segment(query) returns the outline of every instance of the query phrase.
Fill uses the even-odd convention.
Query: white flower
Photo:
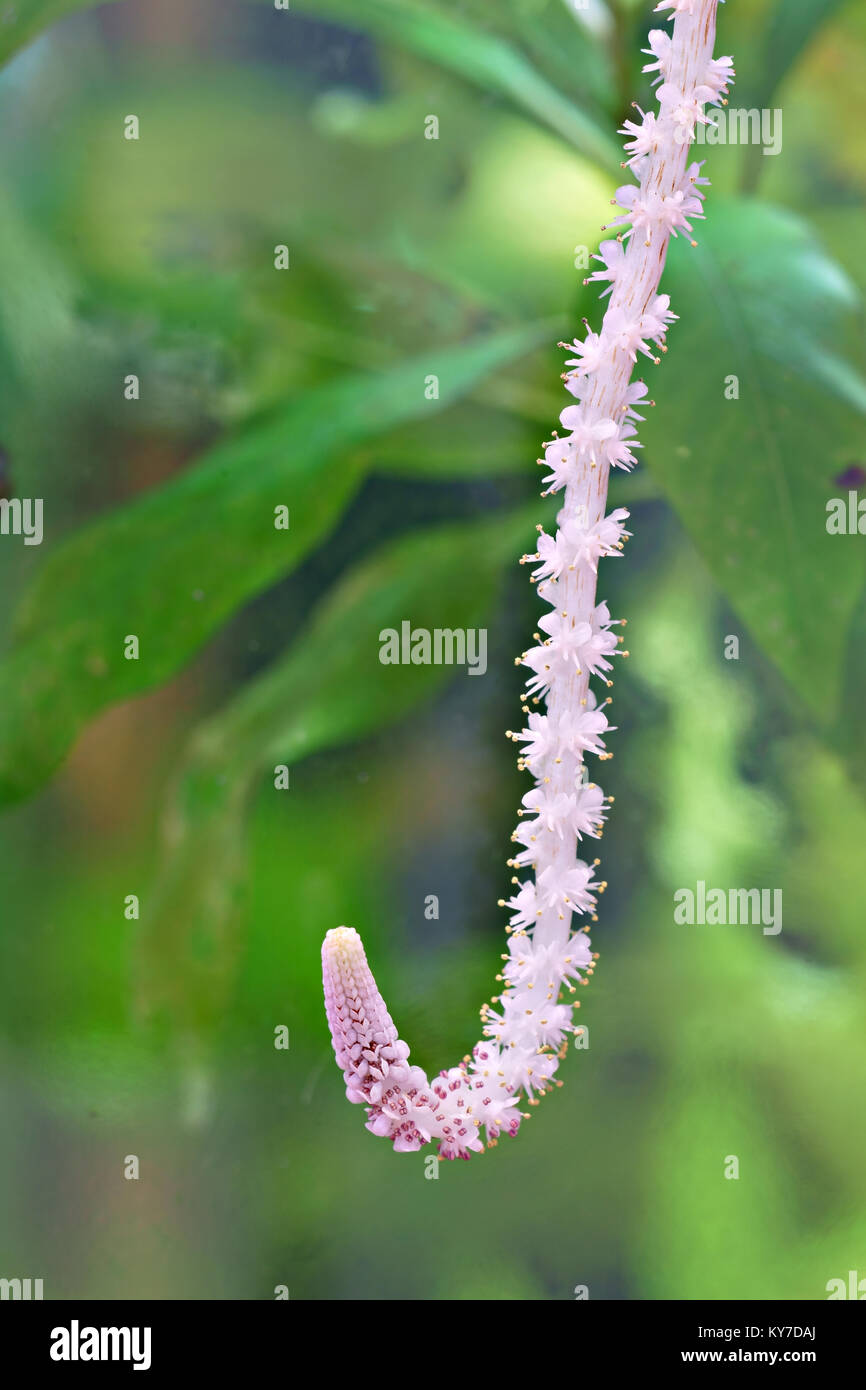
[[[688,143],[693,137],[696,124],[714,124],[704,111],[705,104],[714,100],[716,94],[710,86],[701,85],[688,91],[671,83],[666,82],[657,89],[657,94],[661,107],[661,117],[673,123],[675,128],[674,137],[677,143],[682,144]]]
[[[512,735],[513,739],[526,744],[522,754],[528,766],[532,766],[532,770],[558,748],[560,735],[558,726],[552,723],[549,716],[535,713],[528,715],[528,727],[519,733]]]
[[[716,98],[727,92],[735,77],[733,59],[729,56],[709,61],[703,80],[702,85],[711,89]]]
[[[608,418],[591,421],[587,417],[583,406],[568,406],[561,414],[561,423],[572,432],[562,440],[557,439],[545,448],[545,461],[551,470],[543,479],[549,493],[555,493],[567,485],[577,462],[588,457],[593,464],[599,457],[604,458],[604,443],[617,434],[617,424]]]
[[[545,829],[561,839],[577,810],[577,800],[575,796],[557,792],[541,786],[525,794],[522,799],[523,806],[534,813],[536,818],[533,823],[536,827]]]
[[[647,402],[648,394],[646,384],[642,381],[635,381],[628,388],[625,394],[623,412],[624,418],[642,421],[645,417],[638,414],[634,407],[636,405],[643,405]]]
[[[578,860],[572,867],[564,869],[556,865],[550,865],[542,871],[538,881],[539,896],[544,908],[558,911],[569,910],[586,913],[594,907],[596,899],[591,890],[598,887],[594,880],[592,867]],[[581,939],[586,945],[574,958],[579,965],[582,961],[588,965],[591,959],[588,942],[585,936]],[[572,957],[568,956],[569,969]],[[577,944],[573,937],[571,945]],[[567,972],[564,968],[563,979]]]
[[[684,187],[688,190],[690,189],[692,195],[703,201],[705,196],[700,190],[699,185],[710,186],[710,180],[700,176],[700,172],[703,166],[704,161],[692,163],[687,167]]]
[[[620,523],[629,516],[625,509],[618,509],[593,526],[585,526],[577,519],[566,520],[553,538],[543,531],[539,534],[537,554],[523,558],[541,562],[533,572],[533,578],[539,583],[549,580],[558,580],[564,572],[584,563],[596,574],[599,559],[603,556],[619,555],[623,539],[628,534]],[[609,456],[614,440],[605,450]],[[622,426],[617,435],[625,433]]]
[[[657,83],[666,77],[669,68],[672,40],[666,31],[656,29],[650,31],[648,38],[650,47],[642,51],[656,60],[644,66],[643,72],[657,72],[658,76],[652,80]]]
[[[601,788],[597,784],[583,783],[578,786],[571,815],[571,824],[575,834],[579,837],[586,835],[597,837],[601,832],[607,813],[607,804]]]
[[[565,942],[542,945],[525,936],[513,936],[509,942],[510,958],[503,971],[504,978],[517,990],[529,992],[529,987],[543,989],[557,989],[563,981],[580,977],[580,971],[591,965],[592,955],[584,933],[578,933]]]
[[[660,133],[656,118],[653,113],[642,113],[642,123],[636,123],[626,119],[619,133],[632,137],[624,145],[625,151],[630,154],[630,158],[627,162],[633,167],[636,161],[657,149]]]
[[[632,450],[642,446],[640,441],[634,435],[634,431],[628,424],[623,424],[619,429],[617,437],[609,442],[606,447],[606,460],[612,466],[629,470],[636,464],[637,460]]]
[[[522,844],[524,848],[508,862],[510,866],[521,868],[526,867],[535,867],[537,859],[545,852],[545,839],[549,837],[538,824],[535,820],[520,822],[512,834],[512,841]]]
[[[605,266],[604,270],[595,271],[587,277],[586,284],[595,281],[606,281],[610,282],[607,289],[602,292],[602,298],[611,293],[616,279],[622,268],[625,252],[623,245],[617,239],[609,239],[600,243],[599,254],[592,256],[595,260],[599,261]],[[590,337],[597,339],[597,335],[589,334]]]
[[[617,639],[608,631],[606,623],[598,615],[607,613],[606,605],[600,605],[591,616],[591,621],[578,619],[560,611],[550,612],[540,619],[539,626],[548,634],[549,640],[525,653],[522,662],[535,672],[535,676],[526,686],[530,693],[548,690],[559,669],[565,674],[569,669],[579,674],[585,669],[594,674],[612,669],[605,657],[616,653]]]
[[[670,311],[670,298],[666,293],[655,296],[652,303],[642,316],[641,321],[641,327],[645,336],[658,343],[664,338],[667,328],[672,322],[677,320],[678,316]]]
[[[566,365],[577,369],[568,375],[573,378],[578,378],[590,373],[597,371],[608,358],[609,350],[598,334],[589,331],[583,341],[577,340],[569,346],[576,354],[575,358],[567,360]]]
[[[632,230],[650,233],[657,228],[676,235],[676,229],[692,230],[688,217],[703,217],[701,196],[692,188],[675,190],[666,196],[655,192],[646,192],[636,185],[626,185],[617,190],[616,200],[619,206],[625,209],[623,216],[613,219],[610,225],[631,224]],[[604,333],[609,330],[606,323]]]
[[[642,320],[619,308],[608,310],[605,332],[617,348],[626,352],[632,361],[636,361],[637,350],[651,358],[655,356],[645,339]]]
[[[519,892],[508,901],[507,905],[514,910],[510,920],[510,925],[516,929],[521,929],[534,926],[540,911],[537,898],[537,891],[535,883],[527,882],[521,885]]]
[[[603,708],[590,707],[590,702],[595,702],[591,690],[587,698],[587,707],[579,713],[569,712],[562,715],[557,725],[557,733],[562,749],[573,754],[588,752],[598,756],[606,750],[601,736],[614,728],[609,723]]]

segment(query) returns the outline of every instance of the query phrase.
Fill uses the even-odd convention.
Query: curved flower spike
[[[707,104],[717,105],[733,75],[731,59],[712,59],[718,0],[661,0],[656,9],[672,11],[673,35],[651,31],[648,71],[657,71],[659,110],[624,125],[632,172],[640,181],[616,192],[629,232],[601,244],[601,270],[588,277],[608,284],[609,303],[600,331],[564,347],[572,354],[564,381],[579,404],[566,407],[559,418],[567,434],[545,446],[548,491],[564,493],[555,537],[540,531],[536,552],[522,558],[536,566],[531,579],[550,611],[539,620],[536,642],[519,660],[531,673],[521,701],[528,726],[507,736],[523,747],[518,764],[535,778],[536,787],[525,795],[512,841],[521,848],[509,859],[515,892],[499,903],[511,913],[501,994],[482,1009],[483,1037],[460,1063],[432,1078],[412,1063],[376,985],[357,932],[344,926],[328,932],[322,950],[325,1004],[338,1064],[343,1071],[349,1100],[367,1107],[367,1128],[408,1152],[438,1140],[440,1158],[466,1158],[521,1126],[521,1102],[533,1105],[552,1085],[570,1036],[585,1033],[575,1022],[572,994],[591,977],[595,959],[584,927],[572,931],[574,915],[596,918],[595,904],[607,885],[595,877],[599,860],[588,863],[576,854],[583,837],[601,837],[610,800],[586,774],[585,755],[609,758],[602,736],[612,728],[589,683],[593,674],[609,687],[614,656],[627,656],[606,606],[595,599],[598,559],[620,553],[628,537],[623,508],[606,515],[609,469],[635,465],[637,406],[651,405],[644,382],[630,380],[638,351],[658,362],[675,315],[658,288],[670,238],[702,214],[700,163],[689,163],[689,149]],[[545,713],[530,710],[544,699]],[[530,869],[535,879],[516,875]]]

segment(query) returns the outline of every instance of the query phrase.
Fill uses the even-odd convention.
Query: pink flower
[[[631,223],[632,230],[650,232],[657,229],[676,235],[676,229],[684,228],[691,232],[688,216],[703,217],[701,197],[692,190],[675,189],[670,195],[662,195],[656,192],[646,193],[636,185],[627,185],[617,190],[616,202],[626,210],[623,216],[613,219],[610,225]]]
[[[570,430],[570,442],[579,457],[593,455],[601,442],[610,438],[616,433],[616,423],[607,417],[596,420],[589,420],[584,406],[568,406],[561,412],[560,420],[564,428]]]
[[[670,311],[670,297],[666,294],[660,294],[655,297],[651,305],[644,313],[641,320],[641,327],[645,336],[658,343],[664,338],[668,326],[679,317]]]
[[[508,861],[510,866],[519,868],[535,866],[539,854],[544,852],[545,835],[550,833],[544,831],[537,821],[521,821],[512,834],[512,841],[525,846],[518,854]]]
[[[540,914],[537,898],[537,892],[535,883],[528,882],[521,885],[519,892],[509,900],[507,905],[515,910],[510,920],[510,925],[516,929],[523,929],[534,926],[537,918]]]
[[[534,765],[533,770],[548,756],[558,748],[559,738],[558,728],[551,723],[549,716],[535,713],[528,715],[528,727],[519,733],[511,735],[513,739],[527,745],[523,752],[523,756],[528,765]]]
[[[579,860],[569,868],[562,868],[557,865],[550,865],[540,874],[538,883],[540,900],[545,908],[559,912],[565,910],[585,913],[592,910],[596,900],[592,890],[598,887],[594,880],[592,867]],[[589,944],[584,936],[585,946],[581,948],[579,938],[573,938],[568,942],[569,964],[573,959],[578,963],[590,964],[591,958]]]
[[[575,358],[567,360],[566,365],[577,369],[568,375],[575,378],[597,371],[605,361],[608,354],[608,350],[598,334],[589,331],[584,341],[575,340],[570,346],[576,354]]]
[[[663,30],[656,29],[650,31],[648,38],[650,47],[642,51],[656,60],[644,66],[642,70],[647,73],[655,71],[659,74],[654,80],[654,85],[667,76],[669,66],[672,41],[671,37]]]
[[[627,418],[642,421],[645,417],[638,414],[634,407],[639,404],[644,405],[647,401],[648,394],[646,384],[642,381],[637,381],[629,385],[625,395],[623,415]]]
[[[690,163],[686,171],[686,191],[690,190],[692,195],[703,201],[705,196],[700,190],[699,185],[710,186],[710,180],[700,176],[700,171],[703,166],[703,161]]]
[[[620,523],[629,515],[625,509],[618,509],[592,527],[586,526],[578,519],[567,520],[553,538],[542,531],[539,536],[537,553],[533,556],[526,556],[527,560],[535,559],[541,562],[533,572],[533,578],[539,583],[549,580],[558,580],[565,570],[571,570],[584,563],[596,574],[599,559],[603,556],[619,555],[623,539],[627,534]],[[609,458],[611,447],[616,441],[612,440],[606,451]],[[623,426],[618,434],[623,434]]]
[[[714,94],[716,98],[727,92],[735,77],[733,60],[729,55],[721,58],[710,61],[705,72],[702,85],[709,88]]]
[[[550,492],[560,491],[566,484],[574,469],[576,452],[574,443],[569,437],[555,439],[544,448],[544,462],[551,471],[543,478]]]
[[[642,114],[643,118],[641,124],[626,120],[619,133],[632,137],[624,144],[625,151],[631,155],[628,163],[633,166],[635,162],[656,149],[660,136],[657,120],[653,113]]]
[[[657,95],[662,108],[661,117],[671,121],[675,127],[674,139],[680,144],[686,143],[692,138],[697,124],[714,124],[704,111],[704,104],[713,101],[716,95],[711,87],[702,85],[690,90],[685,90],[671,83],[666,82],[657,89]]]
[[[637,460],[632,450],[642,446],[640,441],[636,439],[634,429],[624,423],[620,428],[617,437],[611,440],[606,447],[606,457],[609,464],[614,467],[618,467],[628,470],[635,466]]]
[[[558,736],[562,747],[575,755],[588,751],[598,756],[606,750],[601,736],[613,728],[609,723],[603,708],[590,708],[590,701],[594,701],[594,697],[590,691],[587,698],[587,707],[579,713],[568,712],[562,716],[557,727]]]
[[[607,812],[607,805],[601,788],[595,784],[583,783],[578,786],[571,823],[575,834],[579,837],[586,835],[596,837],[600,834]]]
[[[593,421],[588,419],[583,406],[569,406],[562,411],[560,419],[563,426],[571,431],[565,439],[553,441],[545,450],[545,461],[551,470],[543,479],[549,493],[555,493],[567,485],[574,471],[575,464],[587,457],[592,465],[605,456],[604,443],[617,433],[617,426],[613,420],[606,418]]]
[[[576,798],[541,786],[525,794],[522,799],[523,806],[534,813],[536,818],[533,824],[538,828],[542,828],[561,838],[564,834],[576,809]]]
[[[585,769],[587,756],[607,758],[608,704],[598,705],[590,679],[606,679],[621,643],[606,604],[596,600],[598,560],[622,553],[628,514],[622,507],[605,515],[609,469],[633,467],[640,444],[634,431],[648,402],[645,382],[629,380],[639,352],[654,360],[675,317],[667,294],[657,292],[668,240],[703,215],[702,163],[689,161],[688,146],[733,77],[732,62],[712,57],[716,0],[665,0],[656,7],[678,18],[671,36],[653,29],[645,71],[655,74],[660,108],[622,126],[635,182],[617,190],[621,215],[611,225],[629,224],[621,239],[603,241],[590,281],[604,282],[610,300],[600,329],[567,346],[565,385],[574,401],[560,414],[566,436],[544,445],[547,490],[564,492],[553,536],[539,529],[535,552],[527,556],[538,595],[546,605],[534,646],[521,655],[528,676],[523,697],[526,726],[509,737],[520,747],[519,764],[537,783],[524,795],[509,868],[529,872],[524,881],[515,873],[511,898],[500,900],[510,913],[510,937],[498,996],[482,1010],[483,1038],[461,1064],[432,1079],[411,1063],[376,987],[357,934],[344,928],[328,934],[323,949],[323,980],[334,1047],[350,1099],[367,1107],[368,1128],[408,1153],[437,1140],[442,1158],[465,1158],[520,1126],[520,1104],[550,1091],[568,1035],[576,1030],[570,994],[592,974],[595,958],[584,930],[571,931],[573,914],[595,914],[597,898],[606,886],[577,854],[583,837],[600,837],[611,801]]]
[[[595,271],[587,277],[586,283],[594,281],[609,281],[608,289],[602,292],[602,298],[611,293],[616,278],[621,269],[625,253],[623,245],[617,239],[609,239],[600,243],[599,254],[592,256],[595,260],[599,261],[605,266],[604,270]],[[600,347],[600,343],[596,335],[588,335],[593,338]]]
[[[616,652],[617,639],[600,624],[572,618],[567,614],[552,612],[544,616],[539,622],[539,626],[550,635],[550,642],[538,649],[545,653],[547,667],[553,670],[559,662],[580,672],[585,668],[594,674],[611,668],[605,657]]]
[[[606,316],[605,333],[616,347],[626,352],[632,361],[636,361],[637,350],[653,359],[653,354],[647,342],[644,341],[643,321],[620,308],[611,308]]]

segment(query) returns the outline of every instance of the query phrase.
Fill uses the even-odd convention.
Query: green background
[[[46,1298],[222,1298],[415,1299],[589,1299],[825,1298],[828,1280],[866,1273],[866,938],[864,934],[866,537],[826,534],[827,501],[865,486],[863,348],[866,14],[859,0],[732,0],[720,11],[718,52],[736,55],[732,106],[783,111],[783,150],[707,146],[708,220],[672,248],[664,284],[679,316],[663,366],[652,372],[643,467],[611,485],[635,532],[621,563],[603,562],[600,592],[628,622],[630,660],[618,669],[604,785],[616,800],[600,852],[609,886],[592,940],[600,965],[580,1004],[591,1045],[562,1064],[563,1085],[496,1151],[425,1174],[425,1154],[394,1155],[344,1100],[321,1005],[319,943],[332,925],[358,927],[398,1028],[428,1071],[453,1064],[474,1044],[502,951],[508,839],[526,782],[502,733],[519,719],[516,654],[526,647],[539,610],[518,559],[544,517],[534,462],[562,407],[560,340],[602,314],[576,248],[595,249],[621,174],[615,128],[652,94],[640,67],[651,6],[623,0],[579,12],[563,0],[293,0],[289,14],[249,0],[133,0],[105,5],[20,0],[0,32],[0,489],[45,500],[44,546],[0,536],[0,882],[0,1277],[43,1278]],[[416,626],[488,628],[487,675],[379,664],[377,632],[406,618]],[[784,929],[674,925],[673,892],[703,879],[709,886],[782,888]],[[275,765],[291,767],[289,791],[274,789]],[[277,505],[290,507],[290,530],[274,530]],[[123,659],[127,634],[139,637],[139,661]]]

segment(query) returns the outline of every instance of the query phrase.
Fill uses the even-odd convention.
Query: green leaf
[[[6,270],[0,289],[0,347],[15,389],[20,390],[23,383],[31,390],[44,382],[46,358],[69,345],[78,326],[75,316],[75,299],[78,287],[52,247],[24,217],[5,189],[0,194],[0,257]]]
[[[481,0],[476,9],[487,24],[503,24],[504,37],[519,44],[538,68],[564,90],[579,93],[582,105],[590,98],[599,109],[615,108],[614,63],[609,36],[604,39],[587,22],[589,13],[557,0],[509,0],[492,11],[487,0]]]
[[[735,54],[753,53],[745,78],[741,78],[732,98],[732,106],[763,110],[770,108],[777,97],[778,89],[824,23],[840,8],[842,0],[775,0],[760,33],[756,35],[750,26],[735,45]],[[750,143],[743,150],[741,191],[754,194],[767,170],[767,164],[763,156],[766,152],[759,143]]]
[[[820,29],[841,7],[843,0],[777,0],[767,20],[760,52],[750,66],[759,77],[751,88],[755,95],[755,102],[760,107],[768,106],[773,98],[778,87]]]
[[[857,537],[827,535],[827,501],[841,492],[835,481],[862,432],[866,390],[859,368],[840,355],[858,302],[852,287],[798,219],[759,202],[714,202],[696,251],[681,241],[675,245],[664,284],[680,317],[671,334],[669,358],[651,386],[659,404],[642,430],[649,464],[733,608],[812,713],[829,721],[836,706],[851,621],[866,573],[866,557]],[[725,399],[726,381],[738,377],[740,399]]]
[[[11,57],[45,30],[61,19],[106,2],[106,0],[16,0],[16,3],[5,6],[0,25],[0,64],[5,64]]]
[[[548,325],[502,332],[457,348],[430,350],[424,357],[376,375],[352,375],[298,399],[270,421],[216,446],[198,465],[64,541],[43,566],[20,609],[12,651],[0,669],[0,801],[16,800],[40,784],[56,767],[87,720],[110,703],[158,685],[174,674],[238,607],[295,567],[333,524],[363,477],[356,445],[404,421],[423,416],[457,400],[486,374],[521,356],[548,333]],[[424,381],[433,374],[439,378],[440,399],[426,400]],[[276,530],[274,508],[289,507],[290,529]],[[126,636],[138,637],[139,659],[124,659]]]
[[[389,725],[454,675],[450,666],[381,663],[379,633],[409,618],[414,628],[473,628],[489,613],[494,587],[507,560],[517,558],[534,541],[533,522],[551,509],[538,502],[515,514],[409,533],[381,550],[344,578],[321,606],[308,630],[298,638],[287,658],[239,695],[230,711],[209,724],[204,739],[210,754],[219,749],[225,757],[252,763],[277,757],[286,762]]]
[[[371,470],[400,476],[450,480],[522,474],[533,481],[542,430],[504,412],[472,402],[464,402],[440,416],[421,432],[409,425],[393,431],[364,449],[363,456]]]
[[[164,828],[163,857],[151,907],[142,924],[139,994],[144,1013],[169,1014],[178,1037],[193,1046],[215,1022],[234,974],[243,899],[245,823],[251,791],[262,770],[292,764],[317,751],[365,736],[393,723],[454,678],[472,680],[465,668],[458,678],[452,665],[382,664],[382,630],[400,628],[405,619],[415,628],[475,629],[484,626],[503,567],[533,543],[533,522],[550,510],[537,503],[531,509],[486,521],[439,526],[398,538],[353,569],[323,601],[284,659],[244,688],[225,709],[198,728],[173,790]]]
[[[364,31],[389,44],[397,44],[486,90],[506,99],[552,130],[585,156],[609,171],[618,169],[622,158],[621,150],[609,133],[537,72],[521,53],[504,40],[484,33],[467,22],[420,0],[335,0],[297,0],[294,9],[339,21]],[[575,28],[575,48],[584,40]]]

